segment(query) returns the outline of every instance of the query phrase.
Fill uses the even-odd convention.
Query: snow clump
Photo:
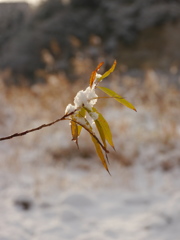
[[[78,92],[74,99],[75,108],[77,109],[83,107],[84,107],[91,111],[93,106],[95,105],[97,101],[97,97],[98,97],[96,93],[95,94],[95,90],[89,87],[87,87],[85,91],[82,90]]]
[[[69,114],[72,113],[77,110],[83,107],[87,108],[88,110],[92,111],[92,107],[96,104],[98,96],[95,92],[95,88],[97,84],[97,79],[101,77],[103,75],[99,74],[96,74],[96,78],[92,87],[88,87],[84,90],[80,90],[76,95],[74,99],[74,105],[70,104],[68,104],[65,110],[65,114]],[[93,120],[95,117],[97,120],[97,114],[94,114],[93,116]]]

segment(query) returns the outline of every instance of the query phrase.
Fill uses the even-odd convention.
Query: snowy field
[[[108,240],[112,239],[121,240],[180,240],[180,118],[179,114],[180,100],[179,90],[174,87],[169,87],[165,84],[158,84],[162,79],[153,72],[148,72],[144,84],[140,86],[138,80],[129,77],[121,78],[121,82],[110,81],[111,87],[132,102],[137,107],[137,113],[123,107],[109,100],[99,106],[108,121],[113,133],[116,152],[111,151],[109,158],[111,177],[105,170],[97,157],[87,134],[83,133],[79,142],[80,150],[79,152],[71,141],[68,122],[62,122],[43,130],[25,136],[0,143],[0,240],[64,240],[68,239],[79,240]],[[65,80],[52,78],[47,85],[33,86],[30,90],[13,88],[7,89],[1,84],[0,108],[1,112],[0,128],[1,136],[20,131],[49,122],[64,114],[65,107],[69,102],[73,101],[73,97],[82,85],[76,85],[72,88]]]
[[[87,162],[82,164],[82,160],[77,160],[71,164],[59,164],[57,167],[47,166],[38,167],[38,170],[33,167],[26,167],[22,169],[20,174],[9,174],[6,172],[1,176],[0,209],[1,214],[0,221],[0,239],[5,240],[19,240],[62,239],[89,240],[93,239],[98,240],[121,239],[129,240],[133,239],[142,240],[149,240],[153,239],[164,240],[179,240],[180,236],[180,179],[178,169],[168,173],[163,173],[159,171],[147,172],[140,166],[136,166],[132,168],[125,169],[114,163],[111,169],[112,177],[108,176],[106,172],[99,166],[91,171],[87,170],[89,165]]]

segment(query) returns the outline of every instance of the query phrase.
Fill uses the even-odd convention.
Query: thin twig
[[[47,124],[40,125],[39,127],[34,128],[18,133],[13,134],[5,137],[0,138],[0,141],[2,141],[10,139],[21,136],[28,134],[28,133],[36,131],[46,127],[48,127],[60,121],[65,120],[67,119],[65,118],[73,114],[74,112],[69,113],[71,114],[67,114],[63,116],[63,117],[56,120]]]
[[[0,141],[8,140],[13,138],[25,135],[31,132],[37,131],[43,128],[48,127],[55,124],[56,123],[63,120],[70,120],[75,122],[80,125],[94,137],[98,142],[106,153],[108,153],[108,151],[103,145],[93,132],[92,132],[82,124],[72,119],[68,118],[66,118],[73,114],[76,110],[72,112],[68,114],[67,114],[60,118],[54,121],[47,124],[44,124],[39,126],[35,128],[30,129],[22,132],[13,134],[5,137],[0,138]]]
[[[95,97],[90,100],[97,99],[101,99],[108,98],[112,98],[115,99],[113,98],[122,99],[126,99],[122,97],[112,97],[108,96],[105,96],[101,97]]]

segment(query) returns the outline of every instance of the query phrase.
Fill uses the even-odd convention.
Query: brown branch
[[[90,133],[90,135],[91,135],[95,138],[102,148],[106,153],[110,153],[109,152],[104,146],[95,134],[84,125],[73,119],[63,119],[66,120],[70,120],[78,124],[83,127],[86,131]]]
[[[22,132],[13,134],[5,137],[0,138],[0,141],[8,140],[13,138],[25,135],[31,132],[33,132],[39,130],[43,128],[48,127],[55,124],[56,123],[63,120],[70,120],[75,122],[80,125],[94,137],[98,142],[106,153],[108,153],[108,151],[103,145],[93,132],[92,132],[85,126],[77,121],[76,121],[72,119],[66,118],[73,114],[76,110],[68,114],[65,114],[63,117],[56,120],[47,124],[44,124],[39,126],[35,128],[30,129]]]
[[[41,126],[31,129],[27,130],[23,132],[17,133],[4,137],[0,138],[0,141],[6,140],[21,136],[28,134],[28,133],[36,131],[46,127],[48,127],[60,121],[65,120],[67,119],[65,118],[73,114],[75,111],[74,112],[64,115],[63,117],[56,120],[47,124],[39,125]]]
[[[5,137],[0,138],[0,141],[8,140],[13,138],[25,135],[31,132],[33,132],[39,130],[43,128],[48,127],[55,124],[56,123],[63,120],[70,120],[75,122],[80,125],[94,137],[98,142],[106,153],[108,153],[108,151],[103,145],[93,132],[92,132],[82,124],[72,119],[66,118],[73,114],[76,110],[68,114],[65,114],[63,117],[56,120],[47,124],[44,124],[32,129],[27,130],[22,132],[13,134]]]

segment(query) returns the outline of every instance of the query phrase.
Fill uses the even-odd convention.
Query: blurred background
[[[73,102],[73,98],[78,91],[87,87],[90,75],[99,62],[105,62],[100,73],[106,71],[116,58],[117,64],[115,71],[101,83],[117,92],[135,105],[137,113],[125,108],[111,99],[100,99],[96,107],[108,121],[113,134],[116,151],[110,150],[109,154],[111,178],[104,170],[97,156],[87,133],[83,132],[79,141],[80,151],[72,141],[68,122],[60,122],[48,128],[17,138],[0,143],[0,240],[23,239],[66,239],[85,240],[130,239],[145,240],[156,239],[161,240],[180,239],[179,225],[180,221],[180,113],[180,4],[179,0],[91,0],[4,1],[0,0],[0,137],[23,131],[52,121],[64,115],[66,105]]]

